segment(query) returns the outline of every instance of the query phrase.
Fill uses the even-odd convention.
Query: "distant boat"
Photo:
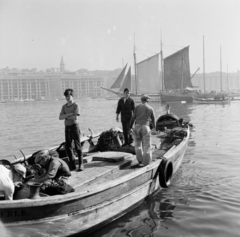
[[[142,94],[147,94],[151,97],[151,101],[160,101],[160,93],[159,95],[160,88],[159,65],[159,53],[156,54],[140,62],[136,63],[136,55],[134,49],[134,60],[135,76],[135,80],[132,80],[131,70],[131,66],[127,64],[125,66],[113,84],[110,89],[104,87],[100,87],[117,95],[119,99],[123,94],[124,89],[127,88],[131,91],[135,91],[131,94],[131,98],[136,101],[140,101]]]
[[[230,103],[230,100],[229,93],[224,92],[222,88],[222,65],[221,50],[221,46],[220,49],[220,73],[221,91],[219,92],[215,91],[207,92],[205,88],[205,62],[204,43],[204,35],[203,38],[203,88],[203,92],[199,92],[194,95],[193,100],[194,103],[203,104],[226,104]]]
[[[163,59],[164,70],[163,77],[163,88],[164,90],[160,92],[161,102],[184,101],[189,102],[193,102],[193,95],[197,89],[194,89],[192,84],[191,79],[196,73],[199,69],[194,73],[192,77],[190,75],[189,51],[189,46],[188,46]]]
[[[229,97],[225,98],[226,97],[218,98],[195,98],[194,96],[193,101],[194,103],[201,104],[228,104],[230,103],[230,99]]]

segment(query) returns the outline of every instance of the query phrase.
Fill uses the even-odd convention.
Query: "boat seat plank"
[[[127,154],[125,159],[121,161],[117,162],[98,161],[94,161],[87,163],[84,164],[84,171],[79,172],[75,171],[71,172],[73,176],[70,176],[69,181],[72,187],[76,189],[77,188],[85,184],[91,183],[100,177],[108,174],[120,169],[122,169],[127,166],[131,164],[133,157],[131,154]],[[119,157],[122,157],[122,153],[121,156]]]
[[[99,176],[94,182],[88,183],[83,184],[81,187],[82,190],[88,189],[91,185],[96,186],[100,185],[111,180],[114,180],[124,176],[125,175],[130,173],[134,173],[137,169],[144,167],[145,166],[140,166],[138,160],[137,162],[136,156],[132,156],[134,157],[131,157],[131,163],[129,163],[126,167],[119,169],[114,169],[114,172],[109,172],[105,175]]]

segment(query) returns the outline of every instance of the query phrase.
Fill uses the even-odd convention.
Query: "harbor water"
[[[163,189],[147,199],[138,207],[118,219],[89,235],[89,237],[159,237],[192,236],[231,237],[240,236],[240,148],[239,144],[240,118],[240,102],[233,101],[227,105],[218,105],[214,104],[204,105],[181,103],[171,103],[171,112],[186,120],[190,120],[193,125],[187,150],[182,164],[173,179],[171,185],[168,189]],[[14,156],[22,157],[20,150],[27,155],[40,149],[58,145],[64,141],[64,123],[58,119],[61,108],[65,101],[41,101],[33,102],[0,103],[1,114],[0,119],[0,159],[15,160]],[[89,135],[88,127],[95,132],[100,132],[116,126],[121,127],[121,124],[116,122],[116,100],[94,99],[79,99],[80,111],[80,126],[82,134]],[[165,113],[165,105],[157,102],[151,104],[157,117]],[[0,232],[4,231],[4,227],[0,226]]]

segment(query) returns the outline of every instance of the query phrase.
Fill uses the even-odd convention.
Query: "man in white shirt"
[[[7,168],[5,165],[1,164],[0,165],[0,192],[3,192],[5,196],[5,200],[13,200],[13,196],[15,189],[15,187],[20,187],[22,179],[26,177],[26,169],[23,165],[19,164],[16,164]]]

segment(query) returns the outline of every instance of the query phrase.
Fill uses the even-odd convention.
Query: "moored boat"
[[[15,236],[21,234],[21,236],[67,236],[79,233],[83,235],[102,226],[124,214],[141,203],[146,197],[163,188],[167,188],[170,184],[173,176],[181,164],[186,150],[190,132],[189,125],[181,119],[174,115],[167,114],[160,117],[157,121],[157,127],[158,133],[151,138],[155,145],[153,151],[153,160],[148,166],[142,166],[138,164],[135,156],[120,147],[119,150],[103,152],[98,152],[97,146],[92,143],[93,139],[99,137],[100,134],[92,135],[81,139],[82,143],[89,141],[90,145],[84,157],[85,169],[81,172],[72,171],[70,182],[75,191],[67,194],[50,196],[41,193],[35,198],[31,199],[31,191],[32,183],[29,181],[24,189],[17,194],[18,198],[12,201],[0,200],[0,220],[9,231]],[[31,155],[17,159],[12,164],[20,162],[28,165],[32,159],[33,153]],[[50,150],[57,150],[58,146],[50,148]]]
[[[230,103],[230,99],[229,97],[225,98],[206,98],[194,97],[193,100],[194,103],[199,104],[228,104]]]
[[[174,91],[172,92],[168,92],[162,91],[160,92],[161,98],[161,102],[165,103],[166,102],[171,102],[182,101],[189,102],[189,103],[193,102],[193,95],[191,94],[184,94],[180,92],[179,93]]]
[[[160,92],[161,102],[165,103],[168,102],[180,101],[193,102],[193,95],[195,91],[192,85],[191,80],[196,73],[199,69],[191,76],[190,74],[189,51],[189,46],[188,46],[163,59],[164,70],[163,77],[163,86],[161,86],[165,89]]]

